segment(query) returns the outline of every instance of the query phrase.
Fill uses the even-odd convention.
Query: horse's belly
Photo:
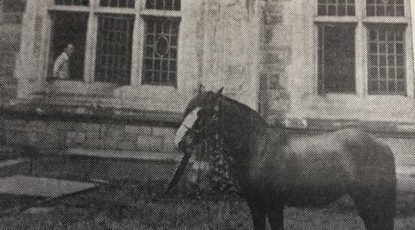
[[[351,172],[342,162],[332,155],[328,154],[323,157],[318,155],[304,159],[300,159],[295,166],[291,164],[292,168],[288,167],[286,181],[286,195],[287,205],[292,206],[324,206],[338,199],[349,191],[350,187],[353,182],[353,177]]]
[[[337,200],[342,197],[345,193],[337,191],[328,191],[312,192],[308,191],[306,192],[298,190],[299,191],[290,191],[292,192],[286,194],[285,200],[285,204],[288,206],[297,207],[316,207],[325,206]]]
[[[349,153],[342,148],[338,143],[334,142],[331,144],[321,145],[318,143],[305,142],[302,147],[300,144],[292,146],[291,150],[286,152],[285,170],[286,174],[286,180],[288,187],[308,191],[332,191],[344,191],[349,184],[355,180],[355,167],[353,164]]]

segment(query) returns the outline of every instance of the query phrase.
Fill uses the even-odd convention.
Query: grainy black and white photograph
[[[413,230],[415,226],[415,3],[410,0],[0,0],[0,230],[283,230]]]

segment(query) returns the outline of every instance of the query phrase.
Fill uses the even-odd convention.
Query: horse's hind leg
[[[392,189],[387,189],[383,188],[377,189],[367,187],[364,189],[360,189],[350,194],[366,227],[367,230],[393,230],[394,226],[394,220],[396,205],[396,192]]]
[[[284,208],[285,206],[283,201],[281,198],[281,194],[274,194],[271,189],[268,194],[267,198],[267,206],[268,204],[267,214],[271,230],[284,230]]]
[[[268,217],[271,228],[271,230],[284,230],[284,208],[283,204],[280,204],[280,205],[276,207],[268,212]]]
[[[266,214],[265,205],[261,205],[261,203],[256,200],[252,199],[247,199],[247,201],[250,211],[251,214],[254,227],[255,230],[265,230],[266,226]]]

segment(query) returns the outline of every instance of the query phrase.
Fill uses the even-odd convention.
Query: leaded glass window
[[[54,0],[54,5],[49,6],[49,12],[65,12],[68,18],[76,18],[79,13],[91,16],[83,23],[82,34],[86,39],[81,43],[70,35],[66,40],[61,36],[55,39],[57,43],[64,41],[68,43],[78,43],[74,46],[84,51],[90,46],[97,48],[83,54],[85,58],[76,57],[77,69],[81,69],[83,62],[85,66],[85,76],[76,73],[76,79],[88,82],[104,82],[128,85],[133,81],[148,85],[160,85],[177,86],[177,64],[179,28],[181,17],[181,0],[94,0],[92,5],[89,0]],[[53,30],[55,34],[62,34],[67,31],[76,31],[81,29],[66,26]],[[50,49],[63,49],[56,45],[52,45]],[[132,65],[133,57],[135,62],[139,62],[142,64]],[[54,62],[52,57],[50,63]],[[53,52],[52,56],[57,56]],[[86,28],[91,25],[91,28]]]
[[[178,19],[163,17],[147,17],[146,21],[144,51],[143,78],[143,84],[170,85],[175,85],[177,76],[177,53],[178,43],[179,21]]]
[[[181,4],[180,0],[147,0],[146,3],[146,7],[147,9],[166,10],[176,10],[176,11],[180,10]]]
[[[369,50],[368,55],[369,63],[369,77],[368,82],[369,94],[406,94],[405,51],[405,44],[404,35],[405,29],[400,26],[391,27],[383,26],[381,27],[369,28],[369,43],[368,41]]]
[[[319,0],[318,3],[318,15],[321,16],[354,16],[355,14],[355,0]]]
[[[366,4],[367,16],[400,16],[398,17],[404,16],[404,0],[367,0]]]
[[[133,16],[122,15],[100,14],[98,20],[98,33],[97,50],[95,74],[97,81],[106,82],[110,82],[125,85],[130,83],[131,66],[132,36],[134,20]]]

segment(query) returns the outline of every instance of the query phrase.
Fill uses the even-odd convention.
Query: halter
[[[223,126],[223,122],[222,113],[218,113],[220,112],[223,106],[221,100],[220,104],[214,105],[214,112],[211,118],[208,123],[206,123],[203,127],[197,128],[193,128],[187,127],[185,126],[186,129],[195,134],[201,134],[206,133],[207,130],[211,129],[212,125],[216,122],[220,122],[220,125],[217,126],[220,127],[214,131],[216,132],[212,132],[208,135],[205,135],[204,138],[211,138],[216,136],[219,134],[225,135],[225,131]],[[245,143],[243,143],[239,141],[236,141],[232,143],[229,143],[234,146],[237,146],[237,149],[241,148],[241,146]],[[249,134],[246,134],[242,136],[245,138]]]
[[[212,128],[213,124],[218,121],[222,123],[219,119],[219,117],[220,117],[218,113],[220,110],[219,105],[215,105],[214,110],[214,112],[211,118],[205,125],[199,128],[196,128],[184,126],[186,129],[195,134],[200,134],[207,133],[205,132]],[[217,135],[219,133],[218,130],[224,131],[223,130],[223,125],[221,125],[221,128],[216,130],[216,132],[211,132],[211,134],[209,135],[204,136],[204,138],[210,138]]]

